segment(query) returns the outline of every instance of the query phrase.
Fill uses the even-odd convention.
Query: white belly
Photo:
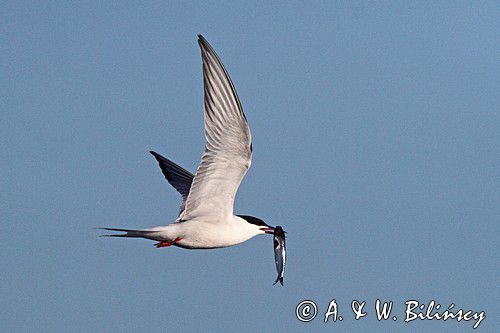
[[[192,220],[174,224],[176,231],[181,239],[181,240],[175,243],[175,245],[183,248],[194,249],[208,249],[228,247],[239,244],[259,234],[259,230],[254,228],[239,224],[233,221],[225,223],[213,223],[196,220]]]

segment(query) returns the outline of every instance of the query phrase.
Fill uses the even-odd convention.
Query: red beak
[[[272,227],[264,227],[260,229],[265,232],[267,234],[274,234],[274,228]]]

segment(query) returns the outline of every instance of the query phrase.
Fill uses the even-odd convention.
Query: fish
[[[275,263],[278,275],[276,281],[272,284],[275,285],[278,281],[283,287],[284,270],[285,272],[286,254],[285,232],[281,226],[276,226],[274,230],[274,238],[273,236],[274,249]]]

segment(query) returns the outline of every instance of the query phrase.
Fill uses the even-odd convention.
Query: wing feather
[[[201,161],[194,178],[185,205],[185,209],[181,217],[183,219],[189,219],[201,216],[212,216],[214,221],[228,221],[232,219],[234,199],[237,190],[243,178],[251,163],[251,134],[239,99],[233,84],[224,66],[216,53],[203,36],[199,35],[198,43],[200,47],[203,62],[204,94],[204,113],[206,145]]]
[[[184,209],[185,203],[190,191],[191,185],[193,181],[194,175],[188,171],[161,155],[153,151],[149,152],[155,157],[158,162],[162,172],[168,182],[180,193],[182,197],[182,201],[180,209],[181,213]]]

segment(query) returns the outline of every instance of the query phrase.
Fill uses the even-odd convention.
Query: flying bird
[[[198,35],[198,43],[201,50],[204,87],[204,123],[206,143],[202,158],[195,175],[154,151],[149,151],[156,159],[166,180],[181,194],[182,201],[178,218],[171,224],[145,229],[136,230],[112,228],[99,228],[106,230],[121,232],[120,234],[102,235],[108,237],[130,237],[150,239],[156,241],[155,247],[177,246],[188,249],[208,249],[228,247],[242,243],[258,235],[273,234],[275,228],[256,217],[245,215],[234,215],[233,210],[235,195],[240,184],[251,164],[252,152],[251,133],[237,93],[230,77],[222,62],[212,47],[202,35]]]

